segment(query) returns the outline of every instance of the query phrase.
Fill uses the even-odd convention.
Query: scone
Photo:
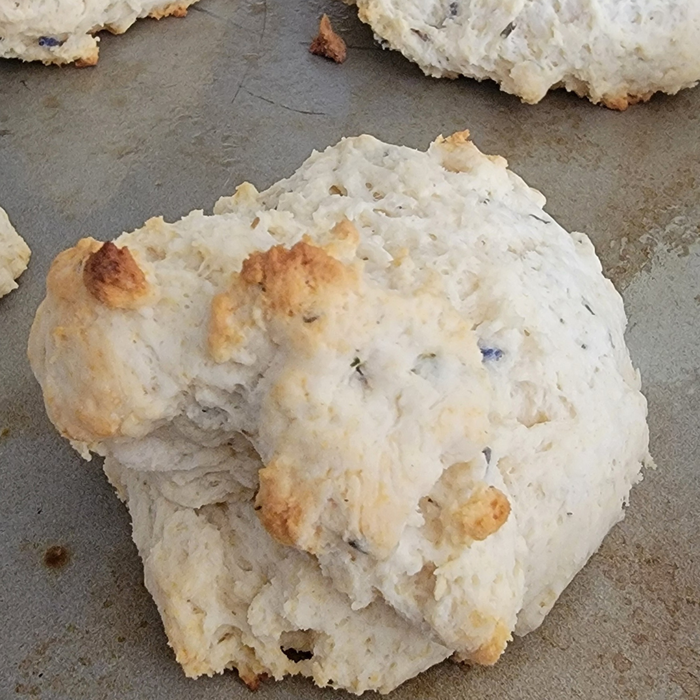
[[[187,8],[198,0],[23,0],[19,2],[8,1],[0,2],[0,58],[17,58],[27,61],[40,61],[47,65],[74,63],[79,66],[90,66],[97,63],[99,52],[97,32],[107,30],[115,34],[124,33],[137,19],[148,17],[159,19],[168,16],[183,17],[187,12]]]
[[[560,594],[622,515],[629,493],[648,457],[646,405],[623,338],[626,321],[621,298],[606,278],[587,236],[567,233],[542,209],[544,198],[507,169],[505,159],[483,155],[464,133],[437,139],[425,153],[358,136],[310,157],[294,175],[261,193],[248,183],[217,203],[213,217],[198,211],[171,225],[158,218],[108,244],[85,238],[55,259],[31,333],[28,352],[52,421],[85,457],[103,454],[105,472],[130,511],[148,588],[158,605],[171,644],[188,677],[234,668],[253,687],[261,676],[301,675],[358,693],[372,688],[384,692],[448,656],[481,664],[494,664],[512,636],[537,628]]]
[[[31,253],[30,249],[22,237],[16,232],[4,210],[0,207],[0,298],[18,287],[16,280],[22,273],[27,268]]]
[[[648,100],[655,91],[675,94],[681,89],[694,86],[700,78],[700,4],[695,0],[640,0],[636,2],[577,0],[505,0],[484,0],[480,2],[456,0],[348,0],[357,4],[361,20],[369,24],[384,45],[400,51],[431,77],[466,77],[496,80],[505,92],[520,96],[527,103],[538,103],[550,89],[561,87],[614,109],[623,110],[630,104]]]

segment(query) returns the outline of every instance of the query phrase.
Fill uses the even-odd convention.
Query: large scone
[[[85,455],[104,454],[107,475],[129,507],[148,588],[154,597],[178,660],[190,677],[235,667],[250,686],[262,675],[304,674],[322,685],[384,692],[448,656],[483,664],[495,663],[511,637],[534,629],[622,513],[647,455],[646,403],[624,343],[624,307],[584,234],[568,234],[542,210],[544,198],[509,171],[501,157],[484,156],[462,133],[434,142],[426,154],[361,135],[311,156],[295,175],[260,193],[247,183],[216,205],[214,217],[198,211],[171,225],[158,218],[108,244],[86,238],[54,260],[30,336],[29,355],[53,423]]]
[[[658,91],[672,94],[696,84],[700,77],[700,3],[696,0],[448,0],[348,0],[357,3],[361,20],[369,24],[386,46],[399,50],[432,77],[454,77],[461,75],[479,79],[489,78],[499,82],[503,91],[520,96],[526,103],[537,103],[552,88],[562,87],[614,109],[624,109],[630,104],[646,100]]]
[[[16,280],[28,266],[31,252],[29,247],[21,236],[16,232],[4,210],[0,207],[0,298],[18,287]]]
[[[46,64],[60,64],[75,63],[81,67],[97,64],[99,52],[97,32],[107,30],[115,34],[122,34],[138,19],[148,17],[159,19],[168,16],[183,17],[187,12],[187,8],[198,0],[20,0],[0,0],[0,58],[17,58],[27,61],[40,61]]]

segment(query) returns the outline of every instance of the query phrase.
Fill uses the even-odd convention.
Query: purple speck
[[[484,361],[496,361],[502,358],[503,354],[503,351],[497,348],[490,348],[486,347],[481,349],[482,357]]]
[[[41,36],[38,41],[39,46],[51,48],[55,47],[60,46],[63,42],[53,37]]]

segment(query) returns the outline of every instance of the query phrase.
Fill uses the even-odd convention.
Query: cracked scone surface
[[[504,159],[483,155],[461,132],[421,152],[361,136],[312,155],[293,176],[260,193],[247,183],[216,205],[213,217],[195,211],[174,225],[157,218],[108,245],[86,238],[54,260],[30,337],[29,356],[53,423],[84,454],[103,454],[106,474],[129,507],[148,589],[156,601],[178,660],[188,675],[212,674],[234,667],[251,687],[262,675],[303,674],[323,685],[385,692],[448,656],[483,664],[495,663],[511,637],[535,629],[617,520],[648,456],[645,402],[624,342],[625,310],[585,234],[568,234],[543,210],[544,198],[507,169]]]
[[[63,64],[74,63],[80,66],[96,65],[99,55],[99,38],[94,35],[103,29],[115,34],[122,34],[139,19],[148,17],[159,19],[169,16],[182,17],[187,13],[187,8],[198,0],[24,0],[17,2],[9,0],[0,4],[0,58],[17,58],[27,61],[40,61],[46,64]]]
[[[561,0],[479,0],[355,0],[361,20],[369,24],[386,46],[400,51],[429,75],[435,77],[467,77],[496,80],[505,92],[517,95],[530,104],[540,101],[550,89],[561,87],[614,109],[625,109],[628,105],[647,100],[655,92],[676,93],[681,89],[694,86],[700,78],[700,4],[695,0]]]
[[[30,249],[22,237],[16,232],[4,210],[0,207],[0,298],[18,287],[16,280],[22,273],[27,268],[31,253]]]

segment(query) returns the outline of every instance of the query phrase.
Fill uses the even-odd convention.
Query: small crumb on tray
[[[346,59],[347,52],[345,42],[333,29],[329,17],[325,14],[321,17],[318,36],[312,42],[309,49],[311,53],[325,57],[339,63],[343,63]]]

